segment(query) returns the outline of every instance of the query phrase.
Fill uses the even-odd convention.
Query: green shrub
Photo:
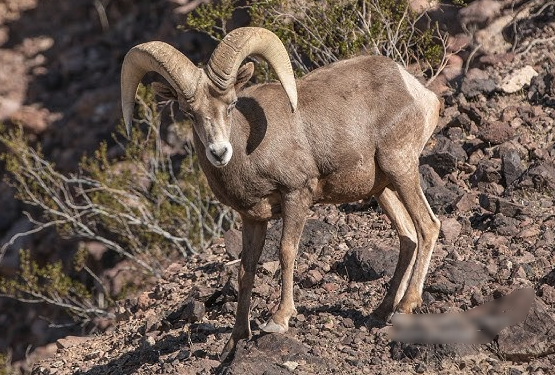
[[[31,208],[34,214],[26,213],[35,226],[30,231],[16,235],[0,249],[0,259],[17,238],[49,228],[55,228],[62,236],[75,239],[97,241],[136,265],[137,270],[147,274],[160,275],[170,260],[198,252],[210,244],[213,238],[219,238],[234,222],[235,214],[215,200],[201,171],[193,152],[180,156],[168,151],[169,146],[163,144],[160,135],[160,119],[153,93],[142,85],[138,91],[138,128],[128,137],[121,125],[114,137],[119,157],[109,157],[108,144],[103,142],[93,156],[83,157],[78,172],[67,174],[60,173],[53,163],[46,160],[39,146],[31,147],[21,129],[1,130],[0,140],[9,151],[2,155],[10,181],[17,191],[17,197]],[[39,267],[29,256],[28,252],[21,252],[21,272],[13,279],[0,281],[0,293],[22,300],[42,300],[68,309],[72,313],[78,313],[84,316],[103,314],[110,305],[94,306],[96,300],[84,286],[73,281],[60,262]],[[85,268],[83,253],[77,252],[75,262]],[[96,281],[101,282],[90,270],[86,269]],[[188,124],[180,124],[180,128],[186,128]]]
[[[423,17],[411,11],[406,0],[309,0],[300,2],[288,0],[271,0],[253,1],[244,7],[239,7],[236,0],[224,0],[202,5],[186,19],[188,27],[208,34],[217,39],[221,39],[229,30],[225,27],[237,8],[246,8],[250,17],[250,25],[267,28],[278,35],[288,50],[295,68],[299,75],[305,74],[315,68],[346,58],[361,54],[379,54],[390,57],[405,66],[415,63],[432,73],[441,68],[445,61],[445,36],[438,32],[437,25],[430,25],[426,30],[420,31],[415,24]]]

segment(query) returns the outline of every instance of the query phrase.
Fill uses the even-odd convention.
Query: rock
[[[445,77],[447,81],[452,81],[457,79],[463,74],[463,70],[464,60],[459,56],[455,54],[448,57],[447,64],[443,70],[442,73]],[[461,48],[458,46],[463,46],[468,44],[468,38],[460,37],[455,40],[455,39],[450,38],[449,43],[449,48]]]
[[[514,182],[520,178],[524,171],[520,157],[518,151],[515,149],[510,149],[503,152],[501,156],[502,163],[501,165],[501,169],[503,180],[503,184],[506,188],[513,185]]]
[[[287,361],[282,364],[283,367],[292,372],[299,366],[299,363],[294,361]]]
[[[318,284],[322,281],[323,277],[321,273],[317,270],[312,270],[308,271],[306,276],[303,281],[303,287],[308,288],[310,288]]]
[[[527,65],[520,69],[516,70],[512,72],[506,77],[502,81],[499,86],[500,89],[506,93],[514,93],[522,89],[526,85],[530,85],[532,78],[538,75],[538,74],[531,65]]]
[[[544,103],[552,107],[555,107],[555,69],[553,69],[549,72],[542,72],[537,76],[533,77],[530,83],[528,94],[528,99],[535,103]]]
[[[451,294],[459,291],[466,287],[480,287],[489,281],[489,277],[486,277],[487,273],[487,268],[483,264],[472,261],[446,261],[443,266],[435,270],[430,277],[429,286],[425,289],[432,293]]]
[[[497,183],[501,181],[501,176],[500,171],[501,165],[500,161],[493,159],[488,159],[486,160],[481,160],[478,164],[475,172],[471,175],[469,179],[472,185],[477,187],[480,182],[492,183],[491,182]]]
[[[313,253],[319,253],[323,247],[327,245],[330,242],[337,232],[337,228],[333,225],[329,224],[317,219],[307,219],[299,245],[299,255],[303,254],[306,251]],[[278,220],[268,231],[265,244],[261,257],[261,263],[278,260],[279,247],[281,236],[282,222]]]
[[[467,131],[470,131],[472,126],[472,121],[467,113],[460,113],[458,116],[454,117],[452,121],[447,125],[450,127],[459,127]]]
[[[500,213],[504,215],[509,217],[513,217],[520,214],[525,213],[525,207],[521,205],[513,203],[502,198],[497,197],[486,194],[481,194],[479,197],[479,202],[481,207],[491,212],[496,213]]]
[[[442,220],[440,234],[444,238],[446,243],[453,243],[458,238],[460,234],[462,229],[462,225],[454,218],[447,218]]]
[[[311,363],[312,368],[321,370],[325,369],[326,361],[324,358],[319,358],[309,353],[310,348],[294,338],[284,334],[267,334],[248,340],[240,340],[237,346],[236,353],[226,373],[231,375],[238,374],[290,374],[292,370],[283,364],[288,363],[291,365],[296,362],[299,368],[304,367],[299,363]]]
[[[269,261],[271,262],[266,262],[262,264],[262,268],[266,271],[272,276],[279,270],[280,266],[280,262],[278,261]]]
[[[540,161],[529,167],[525,174],[525,178],[530,179],[535,189],[541,191],[548,190],[546,191],[551,191],[555,190],[555,162],[551,161]]]
[[[440,214],[449,213],[453,211],[453,207],[452,204],[458,200],[460,194],[456,191],[447,187],[443,186],[437,186],[429,188],[424,192],[428,202],[430,206],[435,213]]]
[[[224,240],[227,254],[233,259],[239,259],[242,249],[242,235],[241,231],[235,229],[231,229],[224,233]]]
[[[463,193],[460,197],[456,202],[454,206],[458,212],[469,212],[474,209],[479,207],[478,201],[478,197],[476,194],[472,193]]]
[[[444,186],[445,184],[439,175],[435,171],[430,165],[424,164],[419,167],[420,177],[421,186],[424,191],[431,187]]]
[[[167,315],[166,319],[171,322],[179,321],[183,321],[187,323],[192,323],[201,321],[204,316],[206,311],[205,304],[199,301],[197,301],[193,298],[189,298],[181,307]]]
[[[463,162],[467,160],[467,155],[463,148],[458,144],[453,142],[446,137],[442,136],[437,136],[435,145],[430,151],[426,151],[420,159],[421,164],[429,164],[441,177],[456,170],[459,161]]]
[[[555,325],[555,319],[549,309],[537,296],[525,321],[517,325],[506,328],[498,335],[498,350],[500,355],[508,360],[517,361],[527,361],[536,358],[555,353],[555,332],[552,330]]]
[[[512,139],[515,135],[514,130],[511,126],[504,122],[497,121],[493,121],[487,123],[479,129],[478,137],[484,141],[493,145],[497,145],[508,141]]]
[[[205,308],[205,304],[201,302],[197,301],[193,299],[190,299],[185,306],[181,315],[181,319],[187,322],[192,323],[201,321],[204,316],[206,311]]]
[[[486,55],[505,54],[511,47],[511,43],[507,42],[505,39],[503,31],[507,25],[508,25],[515,19],[511,13],[507,15],[503,16],[496,19],[485,28],[477,31],[474,35],[476,44],[481,45],[480,50]]]
[[[56,343],[58,349],[66,349],[74,346],[79,345],[91,339],[90,337],[71,336],[67,336],[65,337],[57,340]]]
[[[555,305],[555,288],[552,286],[547,284],[543,284],[540,289],[541,293],[542,300],[547,304],[551,305]]]
[[[491,0],[477,0],[460,9],[459,14],[461,24],[467,29],[470,27],[481,28],[485,25],[500,13],[502,6],[499,1]]]
[[[488,94],[496,90],[497,86],[495,82],[487,72],[483,70],[476,68],[471,68],[466,74],[463,80],[461,87],[461,91],[466,97],[471,98],[476,96],[480,94]]]
[[[492,223],[492,226],[499,235],[506,236],[512,236],[516,235],[520,231],[518,227],[520,223],[519,221],[511,217],[508,217],[500,213],[496,214]]]
[[[358,247],[347,252],[342,263],[338,268],[338,272],[347,276],[352,281],[369,281],[378,279],[384,276],[392,276],[398,259],[399,253],[398,249],[381,244],[377,244],[370,248],[366,248]]]

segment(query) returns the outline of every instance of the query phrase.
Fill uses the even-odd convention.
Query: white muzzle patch
[[[218,142],[209,144],[206,148],[206,155],[208,159],[214,166],[218,167],[222,167],[226,166],[229,162],[232,156],[233,152],[232,147],[230,143],[226,141],[222,142]]]

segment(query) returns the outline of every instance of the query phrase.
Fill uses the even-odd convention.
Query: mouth
[[[218,143],[214,143],[209,145],[206,149],[206,155],[211,164],[216,167],[219,168],[225,167],[231,159],[233,152],[231,145],[227,142],[220,142]]]

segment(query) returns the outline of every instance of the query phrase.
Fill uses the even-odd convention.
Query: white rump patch
[[[436,125],[434,122],[435,115],[439,110],[439,101],[436,95],[425,87],[413,76],[398,64],[398,68],[405,84],[407,90],[415,100],[415,102],[421,109],[425,119],[425,128],[426,130],[423,135],[426,138],[422,141],[425,143],[432,133]]]

